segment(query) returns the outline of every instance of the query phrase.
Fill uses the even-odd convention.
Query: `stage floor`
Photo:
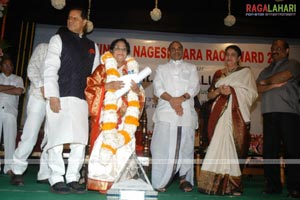
[[[88,191],[83,194],[65,194],[67,195],[54,194],[50,192],[50,186],[45,184],[40,184],[36,183],[36,176],[38,169],[38,165],[30,165],[24,177],[25,185],[23,186],[14,186],[10,184],[10,177],[1,173],[0,176],[0,195],[1,200],[61,200],[59,199],[67,200],[106,200],[106,195],[103,195],[95,191]],[[196,186],[192,192],[185,193],[179,190],[179,182],[176,178],[172,184],[167,190],[167,192],[161,193],[158,194],[158,200],[183,200],[187,199],[196,200],[204,200],[221,198],[226,199],[238,198],[240,200],[249,200],[268,199],[277,200],[288,199],[286,188],[283,193],[279,195],[262,195],[261,191],[264,185],[264,181],[262,176],[256,176],[250,177],[245,175],[243,180],[244,184],[244,194],[239,197],[226,196],[224,197],[209,195],[202,194],[198,192]]]

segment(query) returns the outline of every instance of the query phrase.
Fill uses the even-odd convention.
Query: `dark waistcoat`
[[[95,47],[94,42],[90,40],[84,36],[79,38],[79,35],[66,30],[59,32],[59,34],[62,40],[61,65],[61,66],[58,72],[59,77],[58,81],[60,93],[60,97],[64,97],[71,96],[77,97],[81,99],[85,99],[84,90],[86,86],[86,81],[87,77],[92,73],[92,69],[95,56]]]

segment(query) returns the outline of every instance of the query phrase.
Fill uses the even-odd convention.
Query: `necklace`
[[[137,94],[130,89],[126,97],[122,97],[119,99],[116,98],[114,94],[115,90],[108,90],[105,95],[104,104],[104,108],[101,126],[103,137],[103,141],[100,150],[100,156],[102,164],[109,164],[113,155],[115,155],[118,149],[131,141],[139,124],[138,118],[139,114],[139,107],[140,107]],[[105,52],[101,57],[101,62],[105,65],[107,76],[107,82],[116,81],[120,77],[120,73],[117,68],[117,63],[111,52]],[[126,69],[128,74],[138,73],[138,64],[133,57],[128,56],[126,59],[126,63],[122,71],[124,74],[124,69],[128,68]],[[117,111],[119,106],[122,105],[123,98],[128,101],[128,106],[124,115],[122,118],[120,123],[118,123],[118,115]]]

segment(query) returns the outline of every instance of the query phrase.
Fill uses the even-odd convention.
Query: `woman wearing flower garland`
[[[114,94],[115,91],[124,87],[123,81],[119,81],[118,78],[125,75],[138,73],[139,66],[135,59],[130,56],[130,46],[126,39],[122,38],[113,41],[110,46],[110,50],[101,56],[101,63],[87,80],[87,87],[85,92],[89,107],[91,119],[90,148],[91,151],[88,168],[88,177],[87,188],[91,190],[97,190],[101,193],[105,194],[112,185],[114,181],[130,156],[135,150],[135,138],[134,134],[139,123],[139,117],[144,104],[145,98],[143,88],[133,81],[131,81],[131,89],[124,95],[118,98]]]

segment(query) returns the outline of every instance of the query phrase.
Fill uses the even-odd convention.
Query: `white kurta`
[[[194,128],[197,128],[198,124],[198,119],[197,114],[194,108],[194,101],[193,97],[199,93],[200,89],[199,79],[197,69],[195,65],[181,61],[174,61],[172,60],[166,64],[158,66],[153,83],[155,96],[159,97],[165,92],[169,93],[172,97],[178,97],[188,92],[191,97],[189,100],[183,102],[183,116],[178,116],[170,105],[169,102],[159,98],[158,104],[155,110],[153,117],[153,122],[162,121],[171,123],[177,126],[186,126]]]
[[[12,115],[17,118],[18,114],[19,95],[14,95],[6,94],[2,92],[0,92],[0,108],[1,108],[3,112],[8,113]],[[5,85],[14,86],[18,88],[22,88],[24,91],[24,85],[23,80],[21,77],[14,74],[12,74],[7,77],[4,73],[0,73],[0,83],[1,85]]]
[[[59,35],[55,35],[50,39],[49,46],[45,62],[44,75],[44,80],[45,96],[48,100],[51,97],[56,97],[60,98],[61,107],[62,109],[59,113],[55,113],[50,109],[49,102],[47,102],[46,113],[46,124],[45,131],[48,137],[48,142],[46,146],[46,149],[62,144],[67,143],[77,143],[86,145],[88,140],[88,106],[86,101],[75,97],[60,97],[58,82],[58,72],[61,65],[60,56],[62,49],[62,41]],[[99,49],[95,43],[95,48],[96,52],[93,65],[93,70],[98,66],[100,61],[99,56]]]
[[[32,54],[28,65],[27,71],[27,75],[30,81],[30,84],[29,95],[33,95],[38,98],[44,101],[45,101],[40,89],[44,86],[43,71],[43,69],[44,63],[48,48],[48,44],[46,43],[39,43],[41,44],[37,45]]]
[[[1,142],[2,130],[3,129],[3,138],[5,148],[4,173],[7,173],[8,170],[11,170],[11,165],[14,151],[15,151],[16,142],[17,128],[17,117],[18,113],[19,95],[14,95],[6,94],[0,91],[0,140]],[[4,73],[0,73],[0,85],[11,85],[20,88],[24,89],[23,79],[17,75],[13,74],[7,77]]]

